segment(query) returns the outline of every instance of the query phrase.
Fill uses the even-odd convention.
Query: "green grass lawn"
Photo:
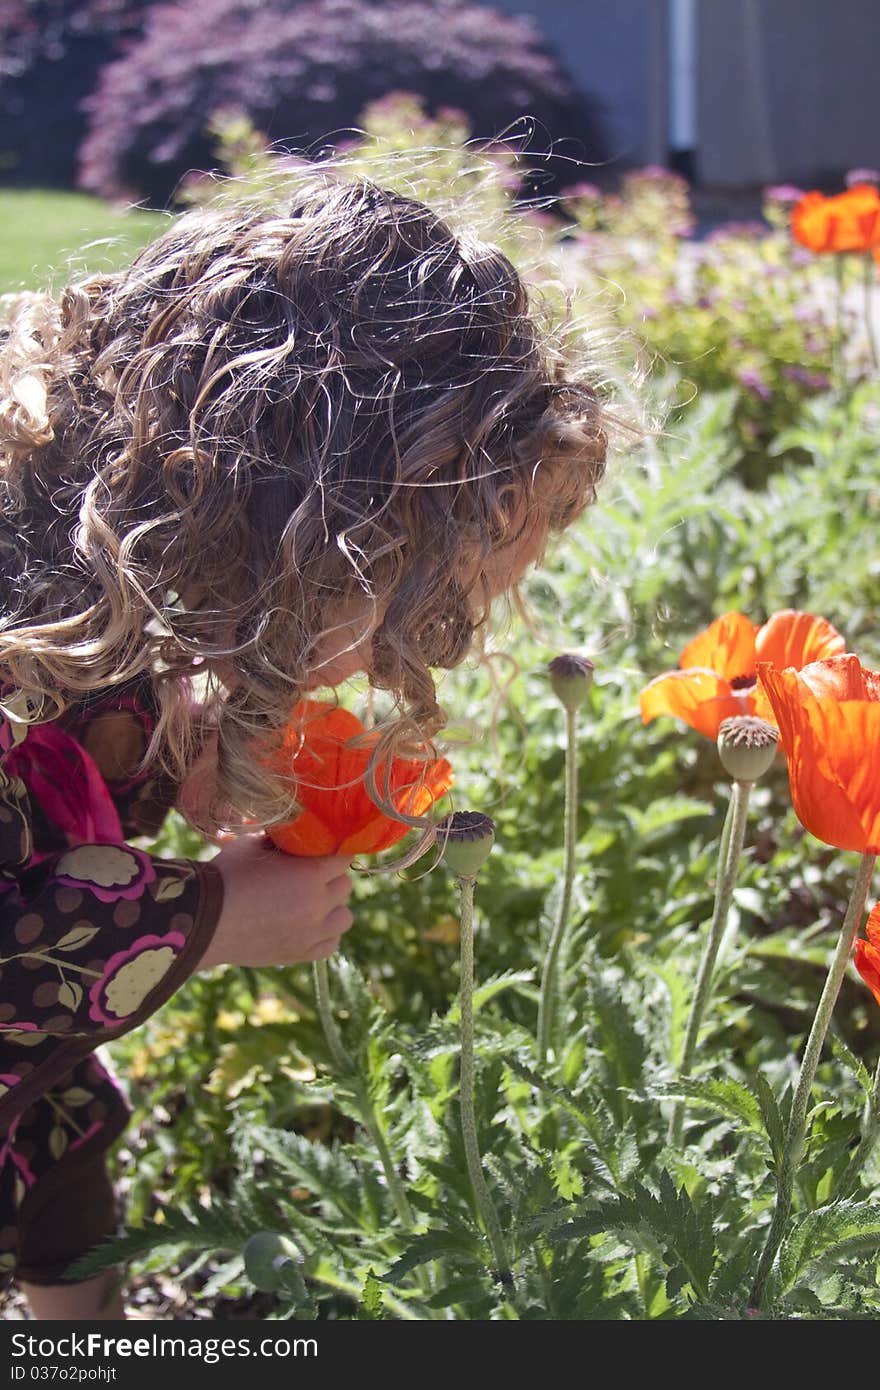
[[[73,274],[118,268],[155,236],[166,220],[163,215],[138,209],[120,210],[85,194],[40,190],[5,190],[0,190],[0,225],[4,229],[0,244],[0,293],[64,284]]]

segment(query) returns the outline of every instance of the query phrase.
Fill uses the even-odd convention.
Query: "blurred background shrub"
[[[202,0],[198,3],[156,5],[148,13],[144,35],[102,70],[90,107],[90,126],[81,150],[81,183],[104,196],[125,196],[164,206],[187,171],[212,167],[215,159],[207,124],[219,107],[236,106],[279,148],[303,148],[352,127],[366,104],[397,89],[417,94],[431,113],[452,107],[464,111],[476,136],[492,136],[527,114],[538,126],[537,147],[564,136],[577,156],[601,157],[598,127],[588,99],[577,92],[528,19],[506,17],[486,6],[457,0],[324,0],[290,6],[289,1]]]

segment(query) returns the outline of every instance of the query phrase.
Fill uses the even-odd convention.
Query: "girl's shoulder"
[[[87,751],[112,789],[119,792],[125,791],[138,780],[142,762],[158,721],[158,700],[152,676],[146,672],[125,683],[89,692],[68,706],[54,724]],[[25,700],[16,690],[0,686],[0,755],[11,752],[26,738],[30,728],[43,729],[51,726],[34,720]]]
[[[92,692],[69,708],[62,717],[62,726],[91,756],[114,795],[123,795],[144,779],[142,763],[158,720],[158,703],[153,679],[149,673],[143,673],[131,681],[109,689]]]

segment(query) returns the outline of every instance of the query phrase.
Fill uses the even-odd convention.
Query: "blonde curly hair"
[[[347,601],[357,596],[382,617],[374,636],[370,681],[395,696],[397,717],[383,725],[374,760],[431,738],[444,724],[431,669],[459,663],[488,614],[486,564],[529,532],[544,537],[566,526],[593,500],[607,450],[603,414],[584,367],[541,337],[519,275],[499,250],[455,232],[426,205],[363,179],[339,179],[322,170],[307,177],[283,206],[224,205],[186,212],[123,271],[81,280],[59,295],[22,295],[0,333],[0,569],[6,594],[0,626],[0,681],[25,695],[33,719],[53,718],[86,693],[150,672],[158,690],[159,720],[149,752],[182,777],[193,758],[199,720],[191,693],[191,678],[203,675],[218,730],[218,801],[262,825],[288,817],[296,803],[292,786],[252,751],[280,735],[305,684],[309,654]]]

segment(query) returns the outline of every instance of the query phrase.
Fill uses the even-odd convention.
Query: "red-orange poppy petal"
[[[880,949],[872,943],[861,939],[856,941],[855,946],[854,962],[858,972],[873,994],[876,1001],[880,1005]]]
[[[712,739],[716,738],[721,723],[725,718],[754,712],[751,695],[734,694],[728,682],[710,670],[690,669],[659,676],[649,683],[640,694],[640,710],[644,724],[661,715],[671,715],[680,719],[702,734]]]
[[[793,209],[791,226],[794,238],[816,253],[868,252],[880,245],[880,193],[872,184],[855,185],[841,194],[827,198],[815,191],[808,192]]]
[[[729,680],[746,677],[754,679],[756,666],[755,645],[756,626],[742,613],[728,612],[717,619],[686,646],[682,652],[679,665],[682,671],[701,667]]]
[[[292,822],[267,827],[267,833],[277,848],[289,854],[305,857],[312,857],[336,854],[340,850],[338,838],[316,813],[302,810]]]
[[[880,853],[880,781],[875,774],[880,754],[880,703],[858,700],[817,699],[799,672],[762,666],[760,675],[780,731],[780,740],[787,753],[793,806],[800,820],[815,837],[838,848],[865,853]]]
[[[795,239],[812,251],[819,252],[826,249],[828,226],[825,210],[826,197],[818,191],[811,191],[804,194],[792,210],[791,229]]]
[[[431,806],[450,790],[454,779],[452,767],[445,758],[425,764],[415,760],[398,759],[393,764],[391,782],[391,800],[396,809],[406,815],[419,816],[425,814]],[[369,799],[371,814],[358,829],[349,834],[342,842],[340,852],[344,854],[376,853],[392,847],[410,831],[411,827],[385,814]],[[380,767],[378,788],[384,791]]]
[[[376,853],[391,847],[404,837],[410,828],[406,824],[392,820],[374,807],[374,816],[367,822],[345,837],[340,844],[339,854],[350,855]]]
[[[363,724],[347,710],[314,701],[303,701],[295,710],[277,758],[278,766],[296,780],[296,796],[302,810],[289,824],[271,827],[268,833],[276,844],[287,852],[304,855],[373,853],[391,846],[409,832],[409,826],[384,813],[369,794],[364,777],[376,738],[366,735]],[[421,815],[450,788],[453,778],[452,768],[445,759],[423,761],[416,759],[394,758],[388,779],[388,793],[393,806],[407,814]],[[385,764],[376,769],[377,788],[385,790]],[[359,736],[361,741],[351,748],[351,740]]]
[[[800,669],[808,664],[839,655],[845,651],[845,639],[832,624],[822,617],[788,608],[773,614],[757,632],[755,643],[757,660],[769,662],[780,670],[789,667]]]
[[[844,653],[838,656],[809,664],[800,673],[802,680],[816,698],[842,701],[857,700],[880,701],[880,674],[862,666],[857,656],[852,653]]]

